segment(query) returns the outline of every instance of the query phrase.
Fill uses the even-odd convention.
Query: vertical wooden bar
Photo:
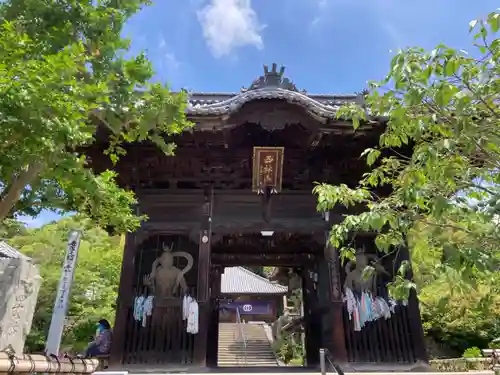
[[[215,267],[211,267],[211,277],[210,284],[212,289],[210,299],[210,309],[211,307],[208,323],[209,332],[208,333],[207,356],[207,367],[217,368],[218,362],[219,315],[219,302],[220,296],[221,278],[224,268],[216,265]]]
[[[195,338],[194,357],[194,363],[201,366],[206,366],[207,344],[209,319],[211,311],[210,306],[210,285],[209,281],[211,257],[211,229],[213,202],[213,190],[211,186],[205,189],[205,193],[199,239],[198,271],[197,290],[197,299],[199,306],[199,331]]]
[[[332,338],[331,343],[332,347],[329,349],[334,360],[338,363],[346,363],[348,360],[348,355],[346,345],[345,331],[343,315],[343,308],[341,280],[339,250],[330,245],[329,236],[329,230],[327,230],[325,236],[325,246],[324,257],[328,265],[329,272],[330,292],[330,317],[333,321],[332,330]],[[325,221],[328,222],[329,214],[325,215]],[[348,326],[346,330],[350,330]]]
[[[410,293],[407,310],[406,319],[407,317],[410,332],[410,336],[412,340],[411,344],[414,352],[415,360],[418,361],[428,362],[428,354],[426,348],[424,333],[421,318],[418,300],[416,293],[413,289]],[[401,260],[407,260],[411,262],[411,257],[408,249],[406,246],[399,254]],[[413,279],[413,274],[410,267],[410,273],[406,276],[410,279]]]
[[[119,288],[116,306],[116,312],[114,326],[114,337],[113,344],[111,348],[110,359],[110,366],[118,366],[122,363],[126,341],[126,332],[128,329],[127,324],[131,323],[127,320],[133,290],[133,277],[129,276],[134,274],[134,261],[136,245],[136,233],[126,233]]]
[[[311,270],[307,267],[302,270],[303,288],[304,318],[305,322],[306,360],[307,367],[315,367],[319,366],[319,352],[321,341],[320,319],[318,317],[318,304],[316,292],[314,289],[314,282],[311,278]]]

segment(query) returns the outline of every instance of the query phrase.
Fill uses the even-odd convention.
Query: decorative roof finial
[[[285,70],[285,66],[281,66],[279,72],[276,63],[273,62],[271,72],[269,69],[268,65],[264,64],[263,66],[264,74],[252,82],[251,86],[248,88],[242,88],[241,91],[244,92],[251,90],[261,89],[268,88],[278,88],[298,92],[296,86],[289,79],[284,77]]]

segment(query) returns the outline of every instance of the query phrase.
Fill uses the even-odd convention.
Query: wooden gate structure
[[[272,70],[265,67],[264,74],[240,92],[227,94],[197,93],[190,95],[187,113],[197,127],[173,139],[178,146],[175,156],[167,157],[150,144],[127,146],[127,155],[113,168],[102,154],[104,144],[88,151],[95,169],[115,168],[119,174],[119,183],[135,190],[139,201],[136,212],[147,214],[149,218],[137,232],[127,234],[120,283],[111,360],[113,367],[130,367],[215,366],[216,360],[218,318],[217,300],[223,266],[246,265],[267,265],[292,268],[302,276],[305,300],[307,363],[312,366],[318,364],[318,348],[327,347],[338,363],[411,363],[427,359],[416,297],[411,295],[408,306],[399,306],[391,319],[373,322],[359,332],[354,330],[343,301],[343,287],[347,267],[340,262],[338,251],[326,243],[331,224],[341,221],[345,211],[339,208],[326,214],[317,212],[315,198],[311,192],[315,181],[354,186],[367,167],[359,155],[365,149],[376,144],[384,122],[378,121],[362,124],[356,132],[348,121],[337,119],[336,112],[341,105],[362,100],[362,95],[312,95],[300,90],[273,63]],[[157,275],[152,271],[160,263],[185,282],[185,289],[156,297],[152,315],[142,322],[133,317],[134,298],[148,291],[147,287]],[[184,292],[195,297],[199,305],[199,332],[194,335],[186,332],[186,321],[182,319],[182,300]],[[368,252],[374,253],[373,240],[358,236],[355,241]],[[270,148],[255,156],[255,146]],[[157,262],[166,249],[170,256]],[[384,258],[384,262],[397,262],[402,260]],[[262,231],[272,232],[272,236],[262,236]],[[260,158],[255,171],[253,160]],[[386,269],[395,269],[388,263]]]

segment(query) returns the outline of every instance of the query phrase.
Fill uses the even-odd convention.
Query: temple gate
[[[339,208],[327,213],[317,213],[315,197],[311,193],[314,181],[355,185],[367,166],[358,156],[363,150],[377,143],[384,123],[378,121],[362,124],[355,132],[348,121],[337,119],[336,112],[342,104],[362,101],[362,95],[312,95],[300,90],[274,64],[271,70],[265,67],[264,74],[240,92],[224,94],[196,93],[191,95],[187,113],[196,126],[193,132],[183,134],[173,139],[178,146],[175,156],[167,157],[150,144],[126,146],[128,153],[116,166],[120,183],[133,189],[140,200],[136,212],[150,216],[138,231],[127,235],[120,283],[111,365],[124,368],[214,366],[216,362],[219,286],[220,276],[225,266],[266,265],[291,269],[301,278],[304,292],[307,362],[310,367],[318,365],[318,348],[328,348],[338,363],[413,363],[426,358],[417,300],[412,295],[407,306],[397,305],[391,319],[379,319],[356,331],[343,298],[346,285],[358,285],[359,271],[354,264],[342,264],[337,251],[326,242],[332,224],[341,221],[346,209]],[[183,297],[187,295],[196,299],[199,306],[199,330],[196,334],[188,333],[182,314]],[[385,257],[380,265],[385,271],[371,281],[373,291],[383,296],[394,265],[402,260]],[[138,296],[146,297],[155,294],[153,311],[145,322],[134,317],[134,302]],[[378,258],[369,235],[355,238],[362,257],[369,263]],[[105,145],[105,137],[101,149],[89,150],[95,169],[113,168],[100,151]]]

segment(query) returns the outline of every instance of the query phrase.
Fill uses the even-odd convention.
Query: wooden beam
[[[212,254],[212,263],[225,266],[238,266],[249,265],[270,266],[293,267],[312,264],[315,260],[315,256],[311,254],[284,253],[278,254],[262,253],[248,254],[236,252],[238,253],[230,254],[226,253],[222,254],[216,253]]]

